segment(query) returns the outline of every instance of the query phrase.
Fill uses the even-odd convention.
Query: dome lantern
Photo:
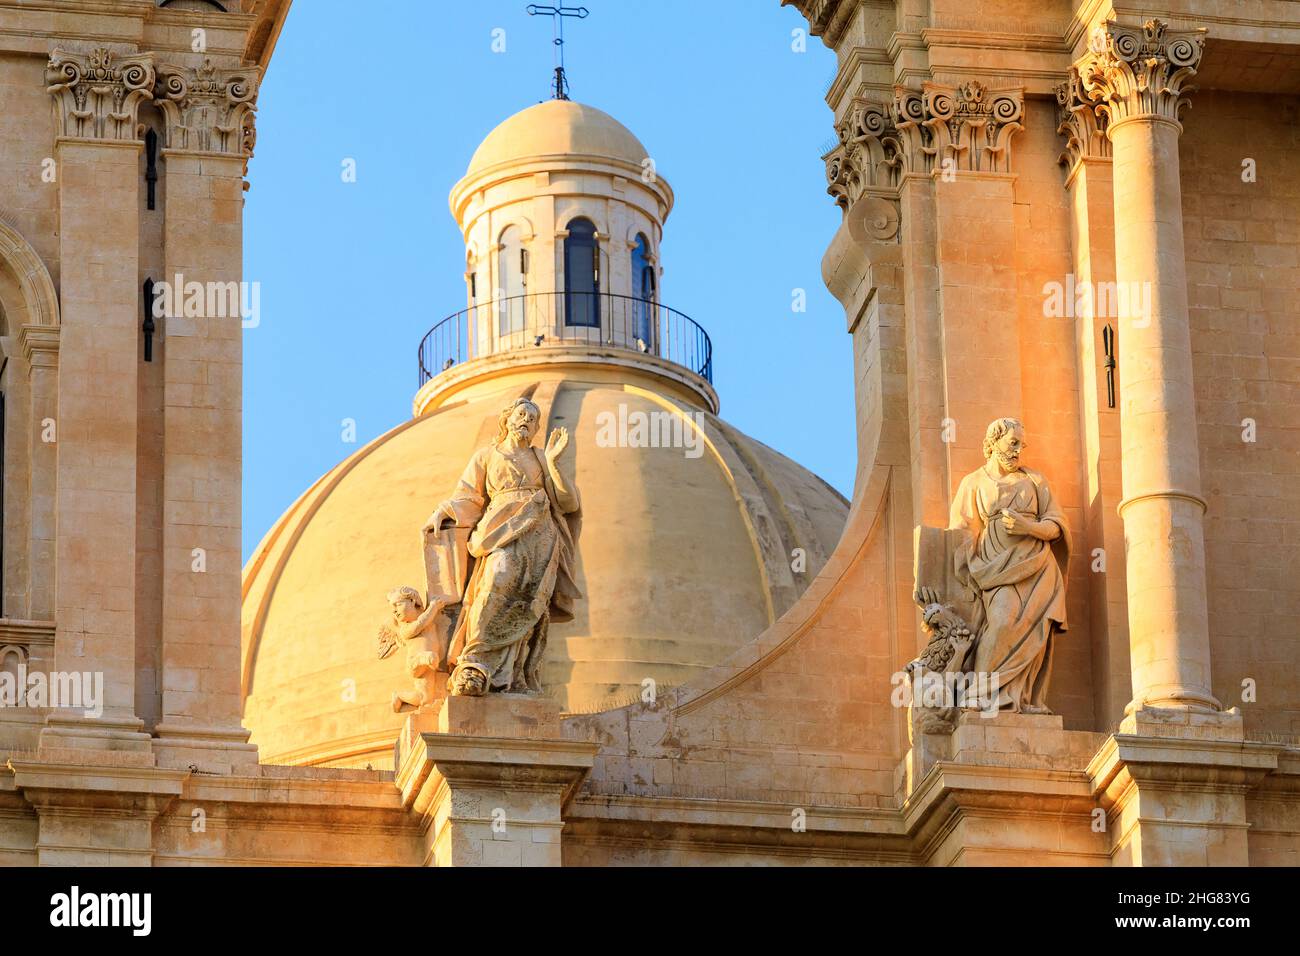
[[[663,304],[661,244],[675,197],[642,142],[624,126],[600,109],[557,98],[525,109],[494,128],[475,151],[466,173],[450,192],[450,207],[465,239],[466,307],[437,323],[420,345],[420,390],[414,403],[417,415],[437,407],[482,376],[521,364],[571,362],[623,367],[626,379],[661,388],[665,382],[683,399],[714,412],[719,406],[712,384],[712,347],[705,331],[686,315]]]

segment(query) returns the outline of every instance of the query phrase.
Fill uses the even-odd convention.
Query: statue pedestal
[[[427,866],[560,866],[563,811],[591,770],[598,747],[592,742],[562,737],[559,705],[545,698],[493,693],[485,697],[448,697],[409,717],[397,746],[397,782],[405,806],[425,818]]]
[[[1107,834],[1094,812],[1097,807],[1084,769],[1105,735],[1064,729],[1061,716],[1002,712],[988,717],[978,710],[959,713],[952,735],[919,735],[898,771],[903,808],[926,865],[1032,865],[1107,866]]]
[[[1058,715],[1031,715],[1001,712],[989,717],[977,709],[958,713],[952,734],[915,734],[910,749],[898,769],[896,782],[900,789],[900,796],[908,796],[914,792],[933,768],[939,763],[994,766],[1012,769],[1055,770],[1080,769],[1095,751],[1100,735],[1063,730],[1063,719]]]

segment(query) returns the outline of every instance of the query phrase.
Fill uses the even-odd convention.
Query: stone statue
[[[432,683],[434,673],[446,670],[446,647],[437,648],[434,618],[444,608],[439,603],[427,603],[414,587],[399,587],[388,593],[388,600],[392,609],[393,623],[383,625],[379,632],[379,658],[387,658],[400,644],[406,648],[406,667],[414,682],[413,690],[394,692],[392,696],[393,712],[422,707],[436,696]]]
[[[531,445],[540,424],[540,408],[522,397],[501,412],[496,442],[475,452],[450,498],[438,506],[424,527],[426,536],[443,535],[447,544],[431,548],[434,555],[463,541],[472,563],[449,653],[452,670],[447,692],[457,696],[480,696],[491,692],[540,693],[539,670],[546,645],[549,623],[571,621],[573,604],[581,595],[575,583],[575,550],[582,520],[576,483],[560,462],[570,440],[565,428],[552,430],[544,450]],[[446,565],[458,564],[454,558],[445,559]]]
[[[922,618],[928,641],[921,655],[906,666],[905,671],[914,686],[912,720],[921,733],[951,733],[958,708],[979,701],[974,697],[967,701],[967,683],[950,681],[950,675],[961,675],[974,639],[970,627],[952,606],[939,603],[933,590],[924,588]],[[936,675],[943,675],[941,680],[934,680]]]
[[[984,466],[961,479],[946,529],[919,527],[915,539],[915,600],[920,608],[929,643],[903,671],[911,685],[911,733],[940,734],[951,732],[959,709],[978,709],[991,716],[1002,709],[1024,714],[1050,714],[1047,701],[1054,638],[1066,629],[1065,582],[1071,546],[1064,516],[1043,474],[1021,466],[1025,427],[1015,419],[996,419],[984,433]]]
[[[924,610],[932,642],[908,670],[918,673],[925,669],[966,672],[982,691],[955,705],[1030,714],[1051,714],[1046,702],[1055,634],[1066,630],[1065,582],[1070,549],[1066,521],[1043,474],[1019,465],[1025,444],[1023,425],[1016,419],[1000,418],[988,425],[983,445],[986,464],[963,478],[952,501],[948,532],[918,529],[916,601]],[[954,655],[948,652],[938,668],[926,662],[949,648],[953,639],[965,660],[953,665]],[[955,615],[976,638],[968,651],[962,647],[960,630],[948,619]],[[937,729],[947,713],[917,715]],[[941,554],[947,567],[940,572],[934,554]]]

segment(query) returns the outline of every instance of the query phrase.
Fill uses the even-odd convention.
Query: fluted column
[[[1204,499],[1201,495],[1182,222],[1178,141],[1182,129],[1178,116],[1202,53],[1203,31],[1176,31],[1153,19],[1140,27],[1106,24],[1106,50],[1088,56],[1079,66],[1085,93],[1107,117],[1113,156],[1116,279],[1121,293],[1117,356],[1123,381],[1121,420],[1123,498],[1118,507],[1124,522],[1133,701],[1131,708],[1147,706],[1219,710],[1212,694],[1203,527]]]

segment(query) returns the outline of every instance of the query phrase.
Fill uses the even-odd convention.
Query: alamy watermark
[[[682,448],[687,459],[699,458],[704,454],[703,416],[701,412],[686,413],[682,412],[629,410],[626,403],[619,403],[617,413],[607,410],[599,412],[596,417],[597,430],[596,445],[602,448]]]
[[[56,893],[51,898],[50,926],[58,928],[129,928],[136,937],[148,936],[151,932],[151,894],[147,892],[98,893],[81,891],[79,886],[73,885],[67,893]]]
[[[953,671],[942,672],[917,668],[893,673],[891,680],[892,686],[891,703],[894,707],[933,710],[978,710],[982,717],[993,718],[1000,712],[1000,678],[997,672]]]
[[[103,690],[104,676],[102,672],[30,671],[25,663],[21,663],[13,670],[0,671],[0,707],[62,708],[82,710],[87,718],[100,718],[103,713]]]
[[[240,281],[186,281],[182,273],[177,273],[170,282],[165,280],[153,284],[154,297],[152,311],[154,318],[239,318],[243,328],[254,328],[260,325],[260,283]]]
[[[1135,328],[1144,328],[1150,325],[1152,310],[1152,283],[1144,281],[1116,282],[1097,282],[1079,281],[1073,273],[1066,275],[1065,282],[1047,281],[1042,288],[1044,317],[1063,318],[1087,317],[1131,319]]]

